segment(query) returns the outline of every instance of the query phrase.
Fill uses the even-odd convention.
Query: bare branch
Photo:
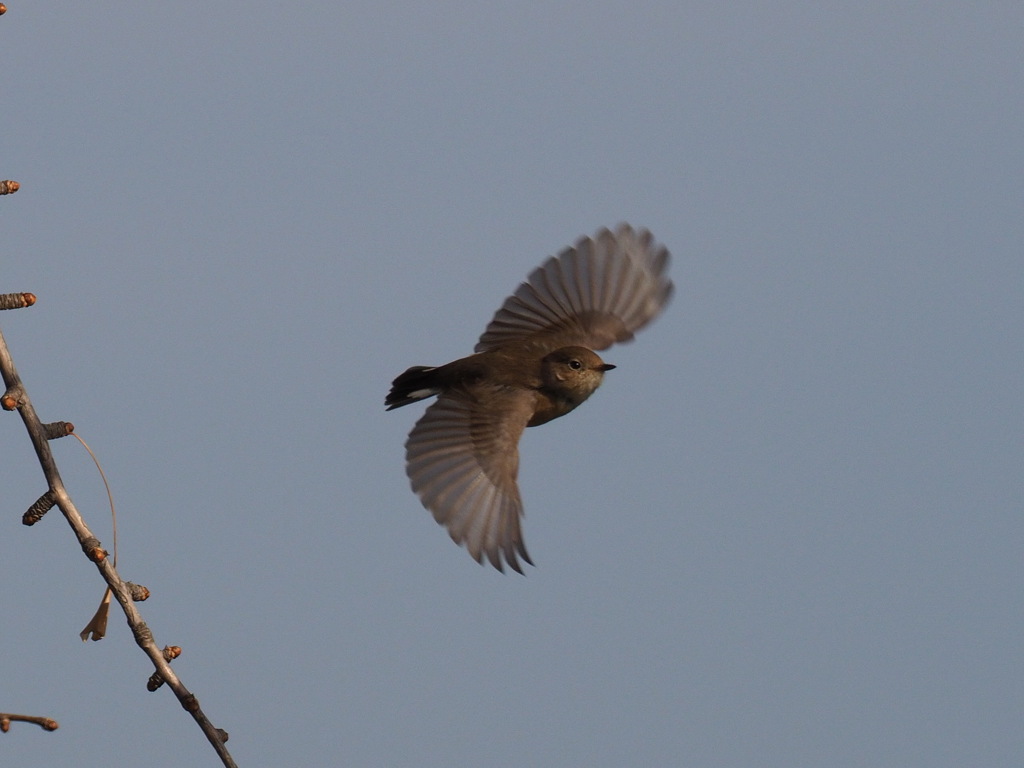
[[[18,410],[28,433],[49,488],[32,506],[22,521],[29,525],[36,523],[51,506],[58,507],[71,526],[84,553],[95,565],[123,611],[136,642],[153,664],[155,671],[148,684],[149,690],[155,690],[164,682],[172,690],[185,710],[191,714],[212,745],[225,766],[232,767],[236,765],[226,747],[227,733],[213,725],[202,710],[197,699],[181,682],[170,666],[169,660],[180,653],[180,649],[164,651],[158,647],[149,628],[137,610],[133,596],[139,600],[143,593],[138,586],[122,579],[108,554],[86,524],[63,484],[48,442],[52,439],[69,434],[74,428],[68,422],[42,423],[17,372],[2,332],[0,332],[0,370],[6,390],[0,398],[0,405],[6,410]],[[7,296],[31,297],[31,302],[23,298],[20,306],[30,306],[36,300],[32,294],[8,294]],[[7,716],[11,719],[26,719],[19,716]],[[11,308],[15,308],[18,302],[13,302]]]
[[[53,719],[40,716],[21,715],[10,713],[0,713],[0,731],[5,733],[9,731],[11,722],[17,721],[26,722],[38,725],[47,731],[55,731],[60,725]]]

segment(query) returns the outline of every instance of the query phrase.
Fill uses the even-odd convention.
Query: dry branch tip
[[[49,440],[59,439],[71,435],[74,431],[74,427],[73,423],[64,421],[58,421],[42,425],[44,430],[45,436]]]
[[[31,293],[10,293],[6,294],[0,294],[0,310],[22,309],[34,305],[36,301],[36,296]]]
[[[147,587],[130,582],[126,582],[131,597],[134,602],[142,602],[146,600],[150,597],[150,591]]]
[[[154,672],[147,681],[146,687],[149,692],[154,692],[164,685],[164,679],[159,672]]]
[[[54,493],[51,489],[40,496],[29,508],[23,515],[22,520],[23,525],[31,526],[40,521],[45,514],[56,504],[56,497]]]
[[[35,716],[6,713],[0,713],[0,732],[8,733],[12,721],[18,721],[38,725],[46,731],[56,731],[59,727],[58,722],[50,718],[39,716]]]

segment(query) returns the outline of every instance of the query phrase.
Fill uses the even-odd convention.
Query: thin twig
[[[0,731],[5,733],[9,731],[10,723],[14,721],[20,721],[38,725],[45,730],[50,731],[58,730],[59,725],[56,721],[50,718],[39,716],[24,715],[9,713],[0,713]]]
[[[89,529],[64,486],[48,443],[50,435],[38,416],[18,374],[2,333],[0,331],[0,370],[6,389],[1,399],[4,409],[16,407],[22,418],[49,487],[49,495],[71,526],[86,556],[94,563],[123,611],[136,642],[149,657],[156,671],[150,679],[152,689],[159,686],[152,681],[163,680],[174,693],[185,710],[191,714],[212,745],[225,766],[232,768],[236,765],[225,745],[227,734],[213,725],[202,710],[197,699],[181,682],[171,667],[164,651],[158,647],[149,628],[142,618],[132,598],[131,585],[122,579],[100,542]]]

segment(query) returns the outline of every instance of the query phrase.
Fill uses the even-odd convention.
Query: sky
[[[0,24],[1,177],[20,181],[20,192],[0,199],[0,292],[33,291],[34,308],[0,314],[0,326],[40,417],[71,422],[100,457],[118,505],[120,573],[153,593],[140,607],[159,644],[183,646],[173,667],[219,728],[239,765],[492,766],[1019,766],[1024,747],[1023,553],[1024,549],[1024,209],[1024,8],[1013,2],[326,2],[8,3]],[[581,236],[623,221],[649,229],[673,254],[674,301],[634,342],[601,353],[616,368],[584,407],[523,436],[520,473],[526,543],[536,565],[521,576],[478,566],[421,507],[403,472],[404,439],[424,407],[384,412],[383,397],[398,372],[468,355],[493,313],[535,266]],[[0,710],[55,717],[56,733],[17,723],[0,740],[5,765],[218,765],[214,752],[169,691],[146,692],[151,667],[117,612],[101,643],[77,638],[102,596],[103,583],[57,512],[27,529],[19,516],[46,489],[20,418],[0,414],[2,638]],[[112,546],[105,490],[82,446],[71,438],[52,444],[68,490],[103,545]]]

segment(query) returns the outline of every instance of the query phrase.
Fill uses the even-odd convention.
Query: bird
[[[413,366],[395,378],[385,401],[388,411],[437,395],[413,428],[406,442],[406,471],[413,490],[456,544],[463,545],[479,564],[486,560],[500,572],[505,564],[522,574],[521,560],[533,566],[521,532],[523,506],[518,485],[518,443],[525,428],[541,425],[572,411],[591,396],[614,365],[604,362],[597,352],[617,342],[628,342],[664,309],[675,289],[667,274],[670,255],[665,246],[656,242],[650,232],[624,223],[611,230],[605,228],[548,258],[506,299],[480,337],[473,354],[440,366]]]

